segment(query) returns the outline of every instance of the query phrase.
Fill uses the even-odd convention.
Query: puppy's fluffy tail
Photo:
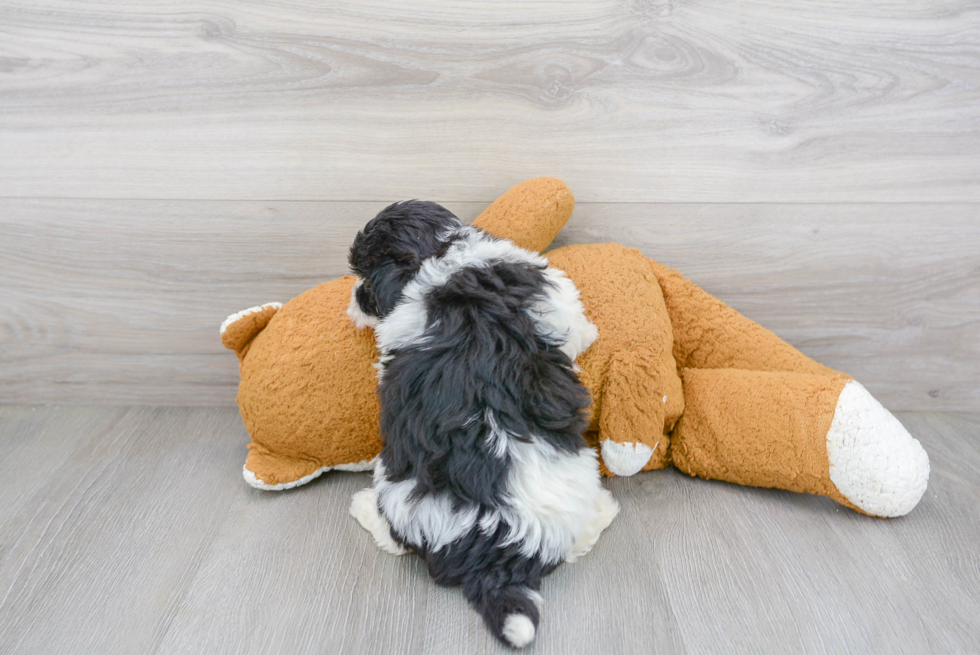
[[[505,644],[513,648],[521,648],[528,645],[535,637],[540,617],[540,608],[542,599],[539,593],[523,585],[510,585],[492,589],[480,589],[484,585],[477,584],[465,585],[467,595],[474,606],[483,617],[490,631]]]

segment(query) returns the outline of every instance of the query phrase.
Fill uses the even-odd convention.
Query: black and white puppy
[[[589,551],[620,509],[601,482],[595,454],[583,439],[589,395],[575,374],[573,360],[597,339],[597,328],[586,319],[576,285],[543,257],[464,224],[445,208],[430,202],[409,201],[390,205],[358,232],[350,251],[350,269],[361,278],[354,287],[348,313],[359,327],[374,326],[379,351],[382,450],[376,464],[373,487],[355,494],[350,512],[385,551],[398,555],[415,550],[426,560],[430,574],[440,585],[460,585],[495,636],[514,648],[532,642],[539,622],[541,578],[564,561],[570,562]]]

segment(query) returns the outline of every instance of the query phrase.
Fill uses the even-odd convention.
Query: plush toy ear
[[[564,182],[556,178],[540,177],[523,182],[511,188],[497,199],[472,224],[494,236],[509,239],[521,247],[534,251],[543,251],[554,239],[570,218],[574,205],[574,197]]]
[[[220,327],[221,340],[225,347],[235,351],[239,359],[244,357],[253,338],[267,326],[269,322],[282,306],[282,303],[275,302],[250,308],[229,316]]]

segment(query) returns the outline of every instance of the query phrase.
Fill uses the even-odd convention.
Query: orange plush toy
[[[929,459],[918,441],[854,379],[819,364],[666,267],[616,243],[561,247],[546,254],[552,266],[564,270],[578,287],[589,318],[599,328],[599,340],[577,360],[582,380],[593,395],[592,420],[587,437],[599,450],[606,474],[627,475],[672,465],[689,474],[741,484],[820,494],[868,515],[902,516],[915,506],[927,488]],[[302,485],[328,470],[368,470],[380,449],[374,338],[370,330],[357,330],[346,314],[354,278],[346,277],[314,287],[282,306],[274,302],[230,316],[222,326],[222,342],[240,358],[239,408],[252,440],[243,472],[247,483],[262,489],[277,490]],[[537,178],[513,187],[483,212],[474,225],[531,250],[545,249],[571,216],[574,200],[566,185],[553,178]]]

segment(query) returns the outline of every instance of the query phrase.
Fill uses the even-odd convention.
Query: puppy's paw
[[[600,526],[599,531],[603,531],[610,525],[612,521],[618,514],[620,510],[620,506],[611,493],[606,489],[603,488],[597,499],[597,519]]]
[[[608,490],[602,489],[596,500],[595,513],[590,523],[572,546],[564,561],[572,563],[589,552],[595,545],[603,531],[609,526],[620,510],[619,504]]]
[[[377,493],[374,488],[368,487],[354,494],[350,509],[350,513],[364,529],[370,532],[379,548],[393,555],[399,556],[406,554],[410,551],[398,543],[392,538],[388,522],[379,512],[377,506]]]
[[[377,508],[377,493],[375,489],[371,487],[367,487],[357,492],[353,495],[350,509],[351,516],[356,519],[363,528],[371,532],[376,522],[380,518]]]

